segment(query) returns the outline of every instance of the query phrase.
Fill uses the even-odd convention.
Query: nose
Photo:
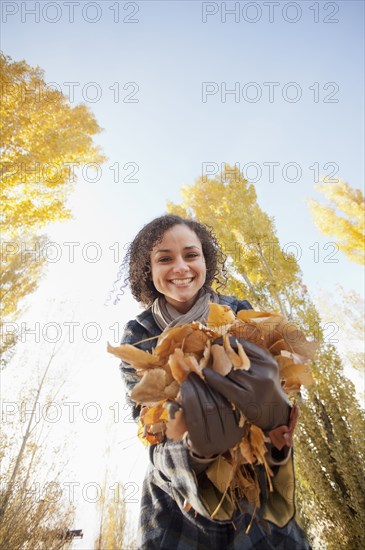
[[[189,267],[186,263],[183,257],[177,257],[174,264],[173,269],[174,272],[179,273],[184,273],[188,271],[189,271]]]

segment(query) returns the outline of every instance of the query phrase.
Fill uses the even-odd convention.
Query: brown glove
[[[251,363],[249,370],[233,370],[226,376],[221,375],[210,368],[205,368],[203,372],[208,385],[218,392],[237,407],[249,421],[257,425],[265,432],[284,425],[288,425],[291,407],[288,397],[281,386],[279,375],[279,368],[278,364],[270,352],[249,341],[240,338],[238,340],[243,347]],[[237,349],[236,338],[230,337],[231,347]],[[221,343],[218,339],[215,343]]]
[[[189,449],[198,456],[207,457],[223,453],[242,439],[245,429],[244,427],[239,427],[240,413],[234,410],[232,406],[221,393],[217,391],[204,382],[199,376],[194,373],[190,373],[186,381],[181,384],[181,401],[188,432]]]

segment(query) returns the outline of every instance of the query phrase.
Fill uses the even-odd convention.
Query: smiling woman
[[[278,430],[289,431],[292,408],[282,391],[276,361],[270,363],[260,347],[239,339],[253,358],[247,374],[251,391],[244,384],[239,391],[240,407],[233,406],[220,381],[212,385],[213,369],[206,367],[205,383],[192,372],[182,384],[177,400],[186,415],[187,427],[181,440],[168,439],[159,422],[150,426],[147,433],[153,443],[149,448],[150,464],[143,486],[137,543],[140,550],[175,549],[210,550],[255,548],[266,549],[281,547],[306,550],[309,546],[302,531],[294,520],[293,467],[291,443],[285,442],[275,447],[276,441],[269,435]],[[219,294],[212,289],[213,281],[221,282],[224,275],[224,256],[212,231],[202,223],[167,214],[154,220],[142,228],[131,244],[122,267],[129,272],[122,289],[129,283],[133,296],[147,308],[126,325],[121,344],[132,344],[142,352],[151,351],[156,345],[157,338],[165,329],[207,320],[211,302],[222,305],[234,313],[252,308],[247,301]],[[273,472],[272,485],[267,485],[262,463],[256,464],[252,471],[258,491],[259,501],[237,493],[238,508],[222,506],[227,490],[215,495],[221,503],[217,508],[211,506],[212,488],[209,474],[233,445],[237,445],[249,423],[241,422],[238,410],[256,404],[260,410],[269,403],[276,406],[264,428],[268,435],[265,460]],[[131,398],[132,391],[140,379],[133,365],[123,361],[121,366],[122,375],[127,388],[127,398],[133,409],[134,419],[142,418],[153,404],[142,399],[135,403]],[[256,372],[257,386],[251,388],[256,358],[261,358]],[[274,488],[277,481],[284,489],[285,496]],[[171,406],[168,414],[175,418],[176,411]],[[214,433],[214,446],[206,443]],[[143,354],[149,358],[158,361],[157,355]],[[222,487],[223,479],[218,479],[218,486]],[[246,470],[250,465],[241,463]]]
[[[201,243],[194,231],[185,225],[179,224],[166,231],[160,243],[154,246],[150,256],[153,283],[157,291],[164,295],[167,303],[172,305],[179,313],[186,313],[192,307],[196,300],[199,291],[205,283],[206,275],[206,266]]]

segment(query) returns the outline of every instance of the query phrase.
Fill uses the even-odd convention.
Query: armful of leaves
[[[139,381],[133,389],[131,395],[132,400],[149,408],[151,414],[140,418],[143,427],[161,423],[167,424],[167,437],[180,440],[187,431],[187,424],[182,412],[170,419],[164,408],[170,402],[181,403],[181,386],[192,372],[224,395],[251,422],[268,431],[281,426],[286,426],[289,413],[289,401],[286,397],[294,394],[302,385],[309,385],[313,380],[308,362],[313,356],[317,346],[316,342],[308,342],[299,328],[276,313],[241,310],[236,317],[230,307],[212,304],[206,325],[192,323],[168,329],[159,336],[156,347],[149,353],[129,344],[116,347],[109,346],[107,350],[133,366]],[[264,359],[272,371],[277,370],[282,387],[278,388],[274,400],[264,389],[262,379]],[[232,389],[234,383],[236,387],[234,399],[229,391],[222,392],[222,381]],[[280,409],[281,415],[274,424],[269,423],[275,409]],[[260,414],[256,413],[259,400],[266,403],[265,407],[260,404]],[[274,380],[270,373],[265,378],[266,382]],[[282,438],[276,438],[276,443],[281,446]],[[237,384],[237,380],[244,377],[245,382]],[[139,432],[142,437],[146,435],[145,429]],[[271,408],[266,404],[270,402],[274,404]],[[254,402],[256,407],[248,407]],[[257,388],[252,387],[255,380]],[[270,397],[262,400],[263,395]]]

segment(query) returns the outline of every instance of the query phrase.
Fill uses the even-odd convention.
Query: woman
[[[204,470],[217,459],[217,454],[202,454],[198,437],[193,446],[188,437],[182,441],[164,440],[161,444],[149,446],[150,465],[143,484],[137,548],[144,550],[162,549],[171,550],[210,549],[208,550],[259,548],[309,549],[304,534],[294,520],[292,452],[288,445],[279,450],[270,444],[267,460],[274,472],[274,479],[281,481],[274,486],[274,493],[269,492],[260,467],[256,467],[260,486],[261,507],[255,513],[250,503],[240,502],[240,510],[236,510],[228,517],[213,520],[201,494],[203,485],[207,482]],[[224,272],[224,258],[213,232],[201,223],[166,214],[152,221],[141,229],[130,246],[124,262],[129,274],[124,284],[129,283],[133,297],[147,308],[133,320],[127,323],[121,344],[136,344],[142,350],[151,350],[156,344],[155,338],[168,326],[206,320],[210,302],[229,305],[235,313],[243,309],[251,309],[249,302],[213,292],[211,286]],[[134,369],[122,362],[121,369],[128,395],[138,380]],[[218,437],[219,453],[224,453],[230,446]],[[135,418],[139,416],[140,408],[130,400]],[[202,421],[197,413],[197,422]]]

